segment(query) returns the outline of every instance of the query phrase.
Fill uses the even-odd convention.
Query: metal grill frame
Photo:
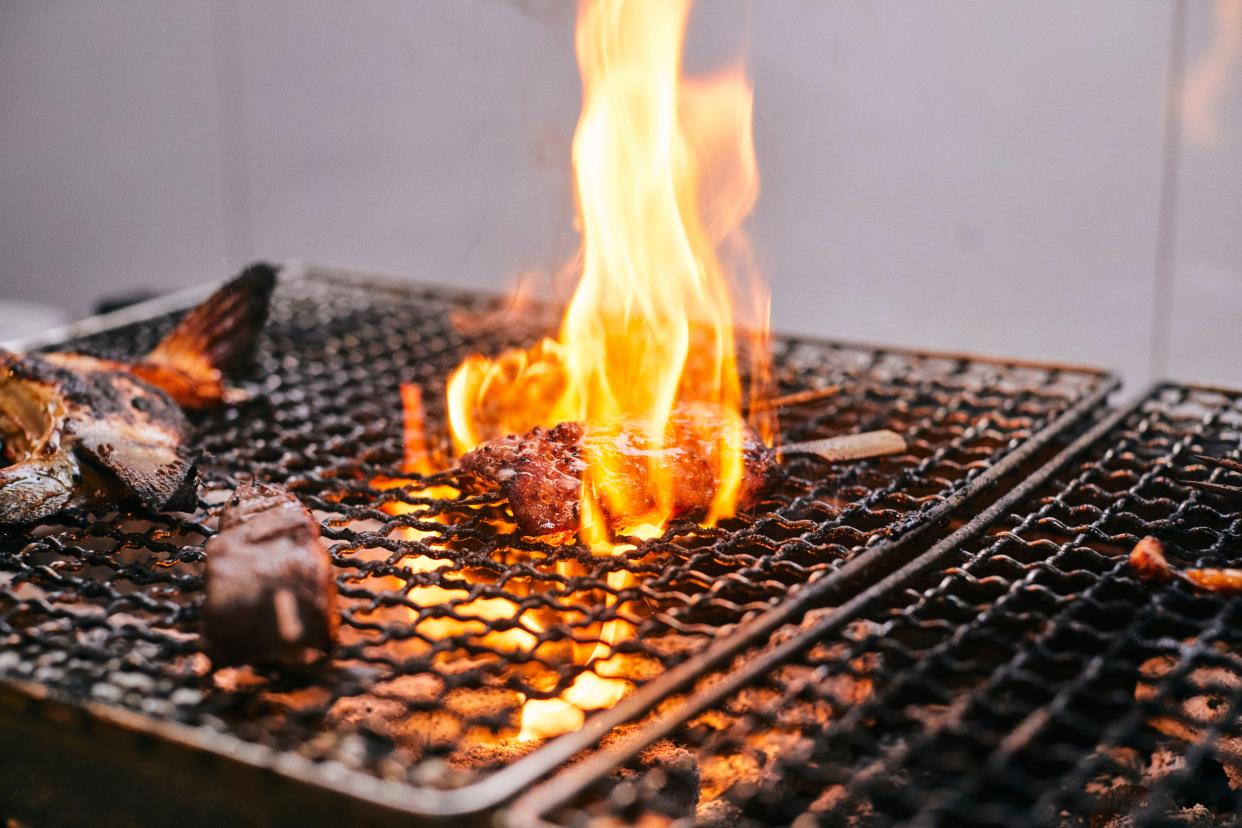
[[[1182,384],[1165,380],[1153,383],[1080,434],[1075,440],[961,527],[941,539],[894,572],[850,598],[841,601],[812,624],[759,655],[675,709],[645,723],[642,728],[555,775],[515,801],[506,814],[506,824],[512,828],[559,828],[566,823],[553,817],[558,810],[568,808],[616,768],[629,764],[654,743],[668,738],[693,719],[726,703],[729,699],[767,673],[795,661],[814,647],[840,635],[849,624],[862,618],[873,608],[893,601],[899,593],[929,571],[949,561],[968,542],[978,538],[1024,505],[1025,501],[1085,455],[1100,447],[1110,434],[1166,390],[1185,390],[1242,396],[1242,385],[1196,383]],[[1226,728],[1222,722],[1205,729],[1209,737],[1188,748],[1187,762],[1191,754],[1206,755],[1215,749],[1212,734],[1218,736]],[[1139,824],[1159,823],[1159,815],[1152,804],[1133,814]],[[1105,732],[1105,745],[1120,724],[1115,724]],[[1235,696],[1233,710],[1242,696]]]
[[[37,684],[0,679],[0,746],[35,767],[41,756],[55,756],[54,773],[61,774],[79,756],[86,757],[75,776],[81,780],[100,760],[158,782],[166,791],[193,793],[199,819],[213,795],[227,811],[226,803],[250,789],[267,800],[264,807],[271,813],[302,814],[314,807],[314,821],[365,820],[379,824],[406,823],[411,819],[488,824],[495,809],[549,776],[573,757],[596,748],[603,736],[617,726],[641,718],[670,695],[687,690],[693,682],[837,594],[858,594],[812,630],[818,637],[830,633],[861,608],[861,601],[890,593],[902,580],[939,560],[920,550],[918,541],[960,516],[965,505],[992,489],[1096,415],[1120,384],[1114,374],[1083,366],[885,347],[885,353],[1092,374],[1099,384],[1012,451],[929,510],[918,525],[878,543],[769,610],[740,622],[729,635],[639,688],[618,705],[588,718],[584,729],[553,739],[531,754],[463,789],[420,788],[341,768],[329,768],[300,756],[251,743],[237,737],[149,717],[106,705],[63,697]],[[15,349],[41,348],[183,310],[202,300],[216,285],[205,285],[3,345]],[[544,813],[550,802],[573,794],[571,786],[601,768],[612,769],[620,759],[616,748],[591,755],[521,800],[513,815]],[[446,297],[478,297],[477,293],[399,279],[291,263],[281,270],[281,282],[314,276],[385,289],[433,289]],[[858,344],[799,337],[800,341],[828,346],[866,348]],[[643,744],[651,742],[665,728],[660,723],[643,729]],[[717,693],[696,696],[687,710],[709,705]],[[777,663],[764,658],[755,662],[748,674]],[[996,505],[968,525],[977,528],[981,519],[996,512]],[[784,655],[795,642],[803,642],[809,632],[780,649]],[[176,767],[186,768],[188,776],[177,777]],[[1033,481],[1014,488],[1024,492]],[[720,687],[735,683],[731,675]],[[207,780],[234,780],[225,785]],[[105,799],[115,792],[99,790]]]

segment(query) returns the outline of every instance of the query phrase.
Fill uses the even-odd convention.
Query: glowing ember
[[[580,728],[585,720],[584,711],[611,707],[623,698],[631,684],[615,675],[622,672],[621,659],[612,653],[612,644],[634,635],[632,626],[618,617],[603,625],[599,640],[584,661],[592,668],[578,675],[573,683],[558,699],[529,699],[523,704],[519,739],[525,741],[549,737]],[[608,588],[618,593],[632,585],[633,576],[629,572],[617,571],[608,574]],[[634,549],[633,545],[615,545],[603,543],[592,546],[595,554],[616,554]],[[634,537],[647,538],[658,536],[662,529],[653,525],[639,525],[633,532]]]
[[[489,439],[570,420],[587,423],[596,434],[641,427],[639,444],[668,449],[673,433],[712,445],[715,487],[707,520],[713,522],[734,514],[743,475],[741,396],[735,328],[745,327],[760,346],[752,356],[751,377],[766,379],[766,298],[749,271],[728,274],[723,263],[726,253],[746,250],[739,229],[758,192],[751,132],[752,92],[741,71],[732,71],[708,80],[688,81],[680,78],[682,45],[690,0],[585,0],[580,5],[575,45],[584,86],[584,105],[573,143],[573,165],[582,234],[581,276],[556,338],[496,357],[471,356],[454,372],[447,391],[454,450],[460,454]],[[622,448],[632,442],[592,440],[583,477],[579,537],[598,554],[616,554],[605,513],[626,536],[658,536],[672,513],[673,470],[668,451],[650,451],[638,462]],[[624,695],[629,684],[608,674],[616,669],[611,646],[634,631],[623,621],[606,623],[584,663],[590,666],[560,698],[525,702],[521,737],[542,738],[581,727],[584,710],[612,706]],[[666,428],[674,411],[696,403],[714,414],[684,431]],[[629,576],[619,573],[610,590],[626,589]],[[771,439],[770,423],[759,423],[761,435]]]
[[[449,589],[439,586],[411,586],[405,595],[413,605],[424,608],[452,604],[454,617],[431,617],[416,621],[415,631],[421,636],[432,641],[454,636],[471,636],[478,643],[498,651],[531,651],[537,644],[537,635],[543,628],[526,614],[521,618],[519,626],[504,631],[490,631],[488,622],[515,617],[518,606],[505,598],[476,598],[471,601],[468,589]],[[434,462],[427,446],[424,411],[421,388],[415,384],[402,384],[404,446],[403,473],[429,476],[434,470]],[[460,493],[451,486],[441,485],[428,486],[415,479],[381,478],[371,482],[379,490],[402,488],[409,498],[455,498]],[[451,570],[456,566],[452,560],[422,556],[411,556],[402,560],[403,569],[411,573],[428,573],[443,569]],[[394,515],[417,513],[420,508],[402,501],[385,503],[385,511]],[[432,533],[411,527],[399,529],[398,538],[409,541],[423,540]],[[401,582],[393,578],[394,586]]]
[[[405,473],[430,474],[432,465],[427,445],[425,430],[425,413],[423,408],[421,387],[412,383],[403,383],[400,388],[403,407],[403,424],[404,446],[403,469]]]

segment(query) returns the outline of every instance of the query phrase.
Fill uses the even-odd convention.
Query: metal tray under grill
[[[0,757],[0,807],[20,817],[84,823],[267,821],[390,821],[484,815],[570,760],[590,753],[608,730],[642,715],[841,588],[858,589],[914,556],[917,538],[942,527],[970,501],[1095,416],[1116,384],[1109,374],[1088,369],[780,338],[775,345],[776,380],[782,393],[839,385],[839,393],[782,411],[782,434],[790,441],[885,426],[905,434],[911,448],[902,456],[843,465],[803,458],[789,463],[787,482],[747,515],[710,530],[683,520],[628,554],[600,558],[577,546],[553,546],[508,534],[504,502],[485,494],[456,495],[452,472],[424,478],[403,468],[401,382],[420,385],[431,435],[442,425],[444,380],[465,354],[529,342],[551,322],[538,314],[498,324],[499,300],[335,271],[304,268],[283,273],[252,379],[255,401],[196,419],[205,485],[195,514],[158,516],[100,511],[61,517],[25,531],[0,530]],[[242,670],[212,671],[196,638],[204,541],[213,531],[215,510],[239,479],[251,475],[286,483],[320,518],[334,555],[343,602],[341,640],[331,668],[309,678]],[[584,729],[541,744],[515,741],[522,699],[554,698],[589,668],[582,664],[608,622],[624,622],[634,634],[614,646],[635,689],[619,706],[588,716]],[[204,290],[82,324],[29,344],[120,357],[144,352]]]
[[[517,826],[662,825],[688,813],[699,826],[834,825],[1237,825],[1242,806],[1242,601],[1177,583],[1157,586],[1139,579],[1128,563],[1130,549],[1145,535],[1157,536],[1178,567],[1237,567],[1242,536],[1242,498],[1198,491],[1183,481],[1239,482],[1236,475],[1199,461],[1197,454],[1236,458],[1242,450],[1242,391],[1166,384],[1104,421],[969,524],[930,548],[909,569],[739,660],[740,670],[685,707],[641,729],[641,735],[556,777],[513,805],[510,823]],[[636,755],[658,739],[694,757],[655,785]],[[611,768],[628,764],[632,771],[621,785]]]

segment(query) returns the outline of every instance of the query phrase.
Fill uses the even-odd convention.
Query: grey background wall
[[[687,61],[693,69],[745,54],[756,89],[756,139],[763,187],[751,231],[772,288],[774,322],[779,329],[867,340],[1104,364],[1121,369],[1133,383],[1164,373],[1240,381],[1242,296],[1242,63],[1239,0],[876,0],[701,0],[692,19]],[[0,7],[0,308],[1,340],[34,318],[18,303],[39,301],[81,316],[100,295],[137,288],[168,289],[224,276],[254,257],[291,258],[405,274],[412,278],[500,289],[524,269],[555,269],[575,247],[567,153],[580,98],[571,44],[575,5],[567,0],[389,0],[343,4],[332,0],[119,0],[109,3],[6,0]]]

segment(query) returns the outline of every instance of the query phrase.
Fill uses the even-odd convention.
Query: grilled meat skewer
[[[243,663],[301,665],[329,651],[336,626],[336,591],[331,572],[331,558],[320,536],[319,524],[297,498],[280,486],[248,481],[237,488],[221,512],[218,532],[206,543],[206,595],[203,612],[203,630],[207,653],[217,667]]]
[[[644,443],[642,423],[616,431],[591,429],[578,422],[564,422],[550,429],[535,428],[523,435],[511,435],[485,443],[460,458],[460,469],[497,488],[507,497],[520,531],[531,536],[577,530],[580,519],[580,492],[589,452],[610,452],[621,461],[624,476],[632,480],[646,480],[648,459],[657,451],[665,457],[672,486],[672,518],[707,514],[718,485],[716,476],[718,444],[700,435],[723,433],[727,421],[710,406],[687,406],[678,409],[669,421],[667,448],[649,449]],[[834,461],[903,451],[904,439],[892,432],[878,432],[785,446],[778,450],[768,447],[751,427],[742,425],[743,475],[737,498],[738,507],[744,510],[781,478],[780,458],[793,454],[818,454]]]
[[[267,265],[256,265],[212,295],[204,304],[193,310],[148,356],[132,364],[71,353],[21,354],[0,352],[0,524],[33,522],[76,507],[134,502],[155,511],[194,507],[195,473],[187,448],[190,426],[179,405],[198,406],[237,398],[223,383],[224,373],[248,352],[264,319],[276,272]]]

